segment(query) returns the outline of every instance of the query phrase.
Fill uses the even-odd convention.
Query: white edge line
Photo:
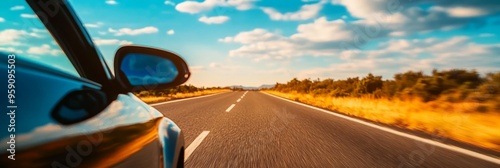
[[[189,157],[194,151],[201,143],[207,135],[208,135],[210,131],[203,131],[187,148],[185,150],[184,162],[186,162]]]
[[[236,104],[232,104],[227,110],[226,108],[226,112],[230,112],[235,105]]]
[[[313,109],[329,114],[355,122],[393,134],[408,138],[425,143],[436,146],[453,151],[467,155],[473,157],[487,161],[500,165],[500,159],[495,157],[493,157],[483,154],[455,146],[446,144],[439,142],[412,135],[394,130],[386,127],[384,127],[370,123],[357,119],[349,117],[329,111],[320,108],[305,104],[293,101],[273,95],[263,92],[261,93],[263,93],[270,96],[290,102]]]
[[[166,104],[178,102],[190,100],[202,98],[213,96],[225,93],[230,93],[228,92],[221,92],[223,93],[218,93],[207,95],[195,97],[187,98],[176,100],[169,101],[157,103],[151,104],[148,105],[152,106],[156,106]]]
[[[241,100],[242,99],[238,99],[237,102],[240,102]]]

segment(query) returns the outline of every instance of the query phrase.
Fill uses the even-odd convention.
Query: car
[[[184,167],[184,138],[181,129],[172,121],[157,110],[140,100],[133,92],[171,88],[182,84],[188,80],[191,74],[185,60],[173,52],[151,47],[131,45],[124,45],[116,51],[112,72],[67,0],[27,0],[27,2],[52,36],[76,70],[79,76],[73,75],[15,54],[0,52],[0,70],[5,80],[0,83],[1,89],[8,89],[8,95],[2,97],[2,108],[7,111],[7,118],[2,117],[2,125],[8,125],[7,131],[2,131],[0,135],[2,141],[0,153],[0,167]]]

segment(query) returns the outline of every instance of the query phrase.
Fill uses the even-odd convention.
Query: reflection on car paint
[[[58,138],[62,135],[67,136],[72,136],[80,134],[85,134],[93,130],[100,130],[109,129],[116,125],[115,124],[119,123],[123,125],[127,125],[150,120],[150,116],[148,110],[143,108],[142,106],[138,106],[136,102],[132,100],[127,96],[119,95],[117,99],[110,104],[105,110],[96,116],[84,122],[78,124],[67,126],[63,126],[53,122],[42,125],[35,128],[30,132],[21,134],[17,134],[18,146],[15,148],[20,150],[38,144],[53,140]],[[7,147],[2,142],[1,147]],[[2,139],[2,141],[7,139],[7,137]]]
[[[117,99],[110,104],[102,113],[86,122],[69,126],[62,126],[52,123],[47,124],[36,128],[31,132],[25,134],[19,135],[18,141],[21,149],[16,157],[20,160],[40,160],[35,163],[27,162],[21,162],[16,166],[25,167],[33,167],[53,165],[80,166],[90,167],[107,165],[110,166],[118,163],[144,147],[158,138],[158,129],[157,125],[161,118],[152,119],[148,111],[127,95],[119,95]],[[28,151],[21,151],[28,147],[32,148]],[[46,151],[52,151],[47,154]],[[79,161],[85,159],[85,162]],[[101,158],[100,156],[107,156]]]

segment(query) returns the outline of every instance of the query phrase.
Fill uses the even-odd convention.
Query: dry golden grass
[[[185,98],[194,97],[212,94],[226,92],[232,91],[228,89],[215,89],[213,90],[207,90],[199,91],[191,93],[179,93],[171,95],[165,96],[150,96],[142,97],[138,96],[140,99],[146,103],[153,103],[171,100],[176,99],[181,99]]]
[[[382,99],[360,98],[339,98],[307,94],[289,93],[284,93],[272,91],[265,91],[274,95],[301,102],[318,107],[329,109],[334,111],[363,118],[377,122],[393,125],[404,128],[426,132],[430,134],[434,134],[471,144],[496,151],[500,151],[500,110],[492,108],[487,112],[479,112],[478,107],[482,106],[493,107],[488,103],[461,102],[455,103],[444,102],[438,101],[425,103],[418,100],[407,101]]]

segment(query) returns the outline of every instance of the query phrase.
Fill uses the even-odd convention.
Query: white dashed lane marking
[[[208,135],[210,131],[203,131],[187,148],[185,150],[184,162],[186,162],[189,157],[194,151],[201,143],[207,135]]]
[[[228,109],[227,107],[226,112],[230,112],[235,106],[235,104],[232,104]]]

